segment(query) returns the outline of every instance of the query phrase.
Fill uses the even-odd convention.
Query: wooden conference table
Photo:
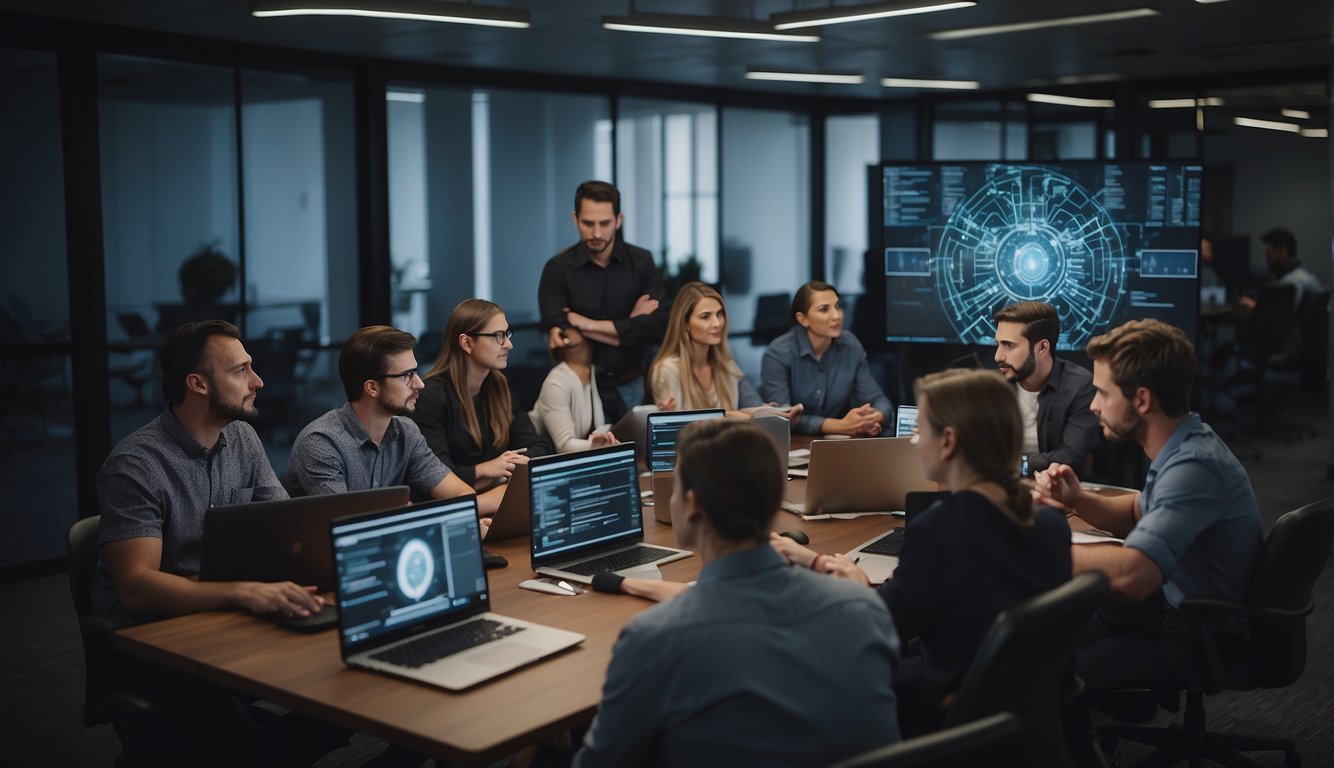
[[[613,646],[622,627],[653,603],[635,597],[587,592],[577,596],[558,596],[519,589],[518,583],[532,576],[526,538],[488,542],[488,548],[507,557],[510,567],[489,571],[492,607],[496,612],[582,633],[586,641],[571,650],[458,694],[344,667],[335,630],[303,635],[286,630],[244,612],[212,612],[174,618],[120,630],[114,641],[123,652],[354,730],[387,739],[424,754],[468,764],[490,762],[571,726],[587,724],[595,713]],[[775,530],[804,529],[813,548],[825,553],[844,552],[902,521],[885,516],[870,516],[849,520],[804,520],[781,510],[775,519]],[[697,577],[701,564],[697,555],[662,566],[663,579],[689,581]],[[671,527],[653,520],[651,506],[645,508],[646,542],[675,544]],[[798,500],[804,496],[804,480],[792,480],[787,495]]]

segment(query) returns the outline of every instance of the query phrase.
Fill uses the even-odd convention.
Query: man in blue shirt
[[[1188,409],[1195,364],[1193,347],[1181,330],[1156,320],[1133,320],[1089,342],[1088,352],[1094,363],[1092,412],[1097,414],[1107,439],[1138,442],[1151,461],[1143,492],[1118,496],[1103,496],[1083,490],[1069,465],[1054,464],[1036,477],[1039,491],[1047,499],[1067,506],[1093,525],[1126,539],[1123,547],[1101,544],[1073,546],[1073,571],[1102,570],[1111,578],[1111,596],[1132,605],[1110,606],[1099,614],[1078,659],[1078,672],[1093,691],[1179,679],[1191,668],[1187,646],[1174,640],[1124,632],[1127,624],[1160,626],[1174,622],[1174,610],[1186,597],[1244,598],[1263,538],[1257,504],[1244,468],[1217,435]]]
[[[339,373],[349,402],[310,422],[294,440],[286,484],[295,495],[319,495],[405,484],[411,487],[414,498],[448,498],[472,493],[474,489],[450,470],[430,449],[417,424],[408,418],[415,410],[417,398],[424,387],[413,351],[417,342],[411,334],[386,326],[367,326],[356,331],[345,344],[339,358]],[[479,509],[485,514],[495,513],[505,488],[501,486],[478,496]]]
[[[871,590],[789,565],[768,543],[771,520],[782,496],[783,472],[765,434],[748,422],[718,419],[693,423],[680,432],[675,488],[670,503],[677,542],[696,551],[704,564],[695,586],[641,614],[624,629],[615,646],[598,713],[575,760],[575,767],[643,765],[823,765],[899,739],[892,679],[898,660],[898,638],[886,608]]]

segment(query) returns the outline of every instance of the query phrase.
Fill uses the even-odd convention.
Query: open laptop
[[[937,484],[925,476],[910,437],[814,440],[810,447],[810,462],[804,502],[786,500],[781,504],[784,509],[806,517],[837,514],[887,513],[904,509],[906,493],[913,491],[937,490]]]
[[[534,458],[528,465],[532,523],[531,540],[531,565],[537,573],[590,584],[594,574],[607,571],[624,572],[641,566],[656,565],[690,556],[687,550],[642,544],[644,525],[633,444],[621,444],[575,453]]]
[[[481,535],[474,494],[333,521],[328,530],[336,565],[339,649],[347,665],[455,690],[462,690],[580,643],[583,635],[491,613],[488,582],[482,559]]]
[[[647,469],[647,415],[658,410],[656,405],[650,404],[643,404],[632,407],[625,415],[620,418],[610,431],[622,443],[632,443],[639,447],[638,461],[641,469]]]
[[[721,408],[685,411],[657,411],[647,415],[647,447],[648,463],[652,476],[654,519],[665,524],[671,524],[669,501],[673,492],[676,451],[677,433],[688,424],[707,419],[722,418],[725,413]]]
[[[390,486],[370,490],[214,507],[207,510],[204,520],[199,577],[201,581],[256,581],[267,582],[290,581],[302,585],[314,585],[321,591],[333,591],[335,578],[327,533],[329,522],[339,517],[404,506],[409,502],[410,490],[407,486]]]
[[[938,501],[950,495],[948,491],[907,492],[905,502],[905,522],[903,527],[898,527],[865,542],[848,552],[848,556],[854,558],[873,584],[878,584],[888,580],[897,566],[905,529],[919,515]]]
[[[487,536],[488,541],[493,541],[521,536],[528,536],[531,530],[531,522],[528,473],[528,466],[524,464],[516,464],[506,484],[506,491],[496,512],[493,516]]]
[[[895,437],[911,437],[916,427],[918,412],[917,406],[913,405],[899,405],[896,411]]]

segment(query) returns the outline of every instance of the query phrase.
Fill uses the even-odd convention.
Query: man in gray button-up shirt
[[[204,321],[177,328],[161,352],[163,394],[169,404],[158,418],[121,440],[104,463],[97,480],[101,513],[101,557],[92,592],[94,610],[110,611],[130,620],[229,608],[244,608],[255,612],[305,615],[319,610],[322,602],[310,589],[291,583],[197,582],[204,513],[210,506],[286,498],[255,432],[247,422],[256,416],[255,400],[263,382],[252,368],[236,327],[221,321]]]
[[[339,371],[349,402],[317,418],[303,429],[294,442],[287,474],[287,486],[294,495],[318,495],[404,484],[410,485],[414,498],[447,498],[472,493],[473,489],[441,462],[429,448],[417,425],[409,417],[424,386],[418,372],[414,351],[416,340],[411,334],[386,326],[368,326],[353,333],[340,354]],[[494,513],[505,490],[502,486],[479,496],[478,503],[483,514]]]

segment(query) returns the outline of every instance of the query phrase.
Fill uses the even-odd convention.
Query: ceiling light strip
[[[1243,117],[1235,117],[1233,123],[1239,126],[1296,133],[1301,132],[1301,127],[1295,124],[1277,121]]]
[[[1280,110],[1280,114],[1285,117],[1302,120],[1308,120],[1312,117],[1310,111],[1296,109],[1282,108]]]
[[[877,3],[866,5],[831,7],[808,10],[776,13],[771,15],[770,22],[775,30],[784,30],[922,14],[972,7],[978,4],[973,0],[919,0],[912,2]]]
[[[754,80],[818,83],[825,84],[861,84],[866,80],[862,74],[810,73],[763,70],[748,70],[745,77]]]
[[[1224,101],[1217,97],[1208,97],[1205,98],[1152,99],[1148,101],[1148,108],[1155,109],[1191,108],[1202,107],[1219,107],[1224,105]]]
[[[978,90],[981,86],[979,81],[944,80],[882,77],[880,83],[883,87],[892,88],[935,89],[958,90]]]
[[[764,22],[728,17],[711,17],[690,15],[637,13],[626,16],[603,16],[602,27],[611,30],[707,37],[790,42],[820,42],[819,34],[783,32],[776,31]]]
[[[1324,128],[1305,128],[1300,130],[1300,134],[1304,137],[1319,138],[1328,138],[1328,129]]]
[[[1143,7],[1107,13],[1062,17],[1024,22],[944,30],[927,34],[929,38],[936,40],[953,40],[992,35],[1060,27],[1112,22],[1159,15],[1160,12],[1152,8]]]
[[[453,23],[509,28],[527,28],[531,26],[528,10],[521,9],[429,0],[397,0],[372,5],[372,1],[352,2],[336,0],[311,0],[305,3],[295,1],[285,2],[281,0],[258,0],[251,5],[251,15],[262,18],[299,16],[343,16]]]
[[[1026,97],[1029,102],[1088,108],[1113,108],[1117,105],[1114,99],[1099,99],[1072,97],[1053,94],[1035,93],[1029,93]]]

